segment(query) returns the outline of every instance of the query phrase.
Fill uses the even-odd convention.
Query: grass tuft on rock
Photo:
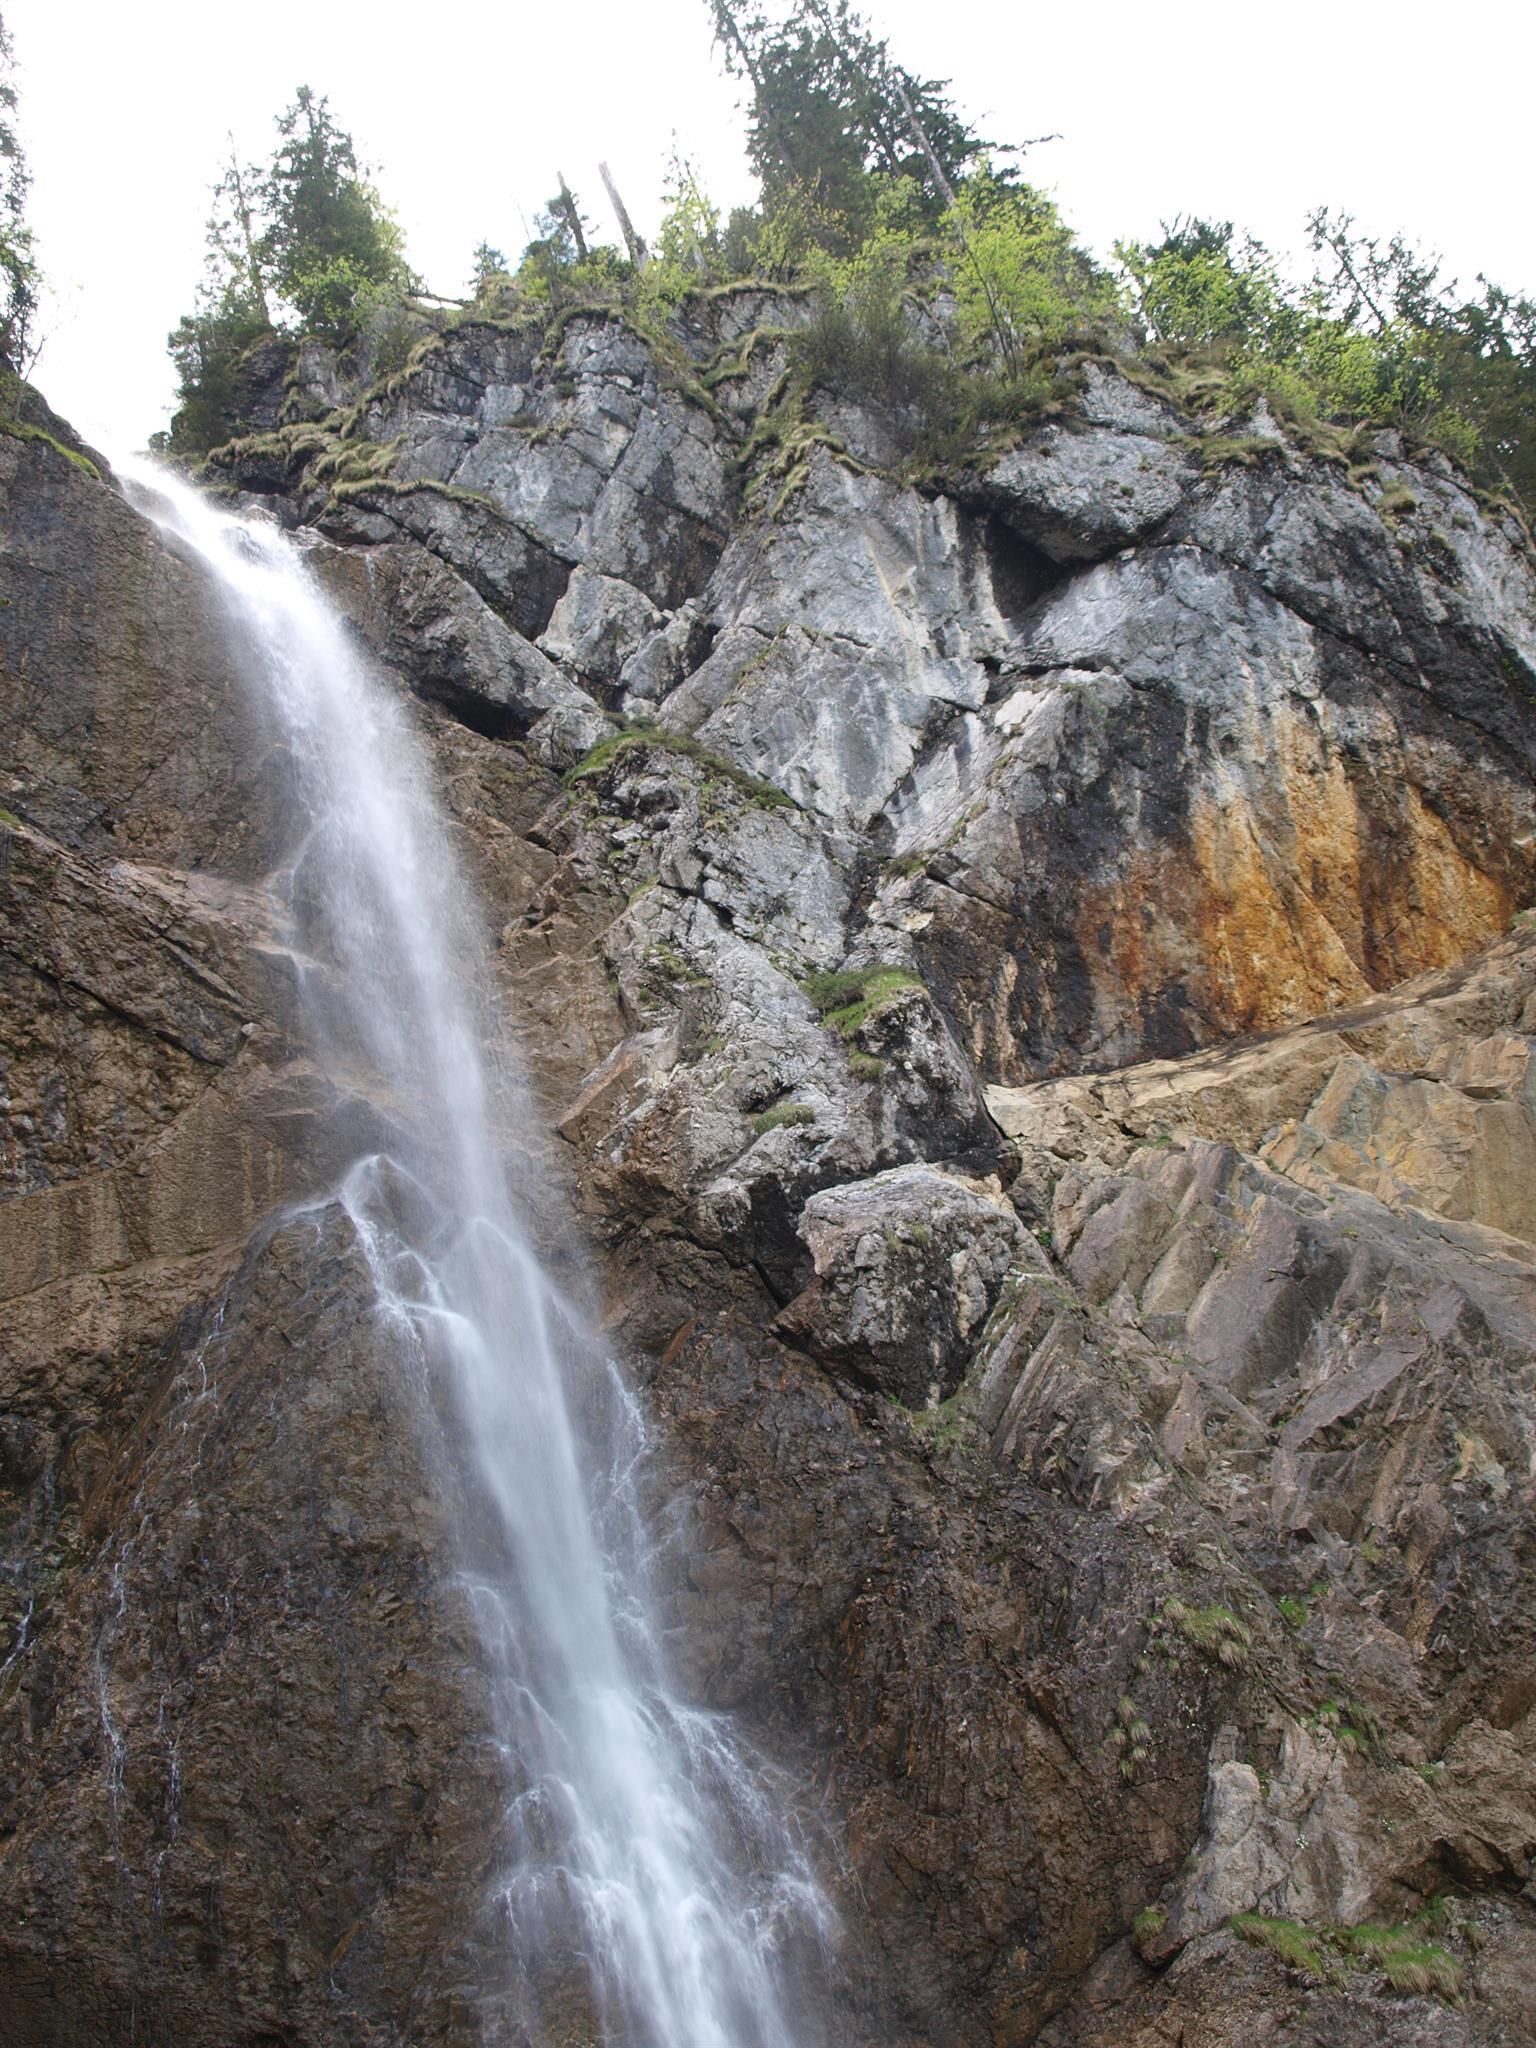
[[[1464,1967],[1447,1949],[1426,1940],[1424,1935],[1452,1917],[1453,1906],[1437,1899],[1408,1924],[1362,1923],[1350,1927],[1310,1928],[1296,1921],[1254,1913],[1236,1914],[1229,1924],[1241,1938],[1274,1954],[1283,1964],[1313,1982],[1339,1984],[1349,1968],[1373,1967],[1380,1970],[1390,1988],[1403,1994],[1459,2000],[1464,1988]]]
[[[774,1129],[810,1125],[816,1122],[816,1111],[808,1105],[799,1103],[791,1103],[770,1108],[755,1116],[752,1121],[754,1137],[762,1137]]]
[[[854,1040],[862,1026],[908,988],[920,988],[924,985],[916,975],[902,967],[877,964],[866,968],[810,975],[800,984],[824,1026],[846,1041]]]
[[[1286,1967],[1317,1983],[1336,1981],[1340,1973],[1337,1964],[1325,1952],[1325,1938],[1295,1921],[1253,1913],[1235,1915],[1231,1922],[1232,1929],[1244,1940],[1271,1953]]]
[[[1464,1978],[1463,1967],[1445,1948],[1423,1941],[1421,1925],[1397,1926],[1366,1923],[1343,1931],[1338,1940],[1346,1952],[1380,1968],[1393,1989],[1416,1995],[1455,1998],[1461,1994]]]
[[[794,799],[776,786],[750,774],[734,762],[705,750],[687,735],[655,726],[639,726],[611,734],[596,743],[565,775],[566,786],[573,787],[601,776],[613,763],[630,753],[648,749],[684,757],[699,765],[713,779],[729,785],[754,806],[764,809],[797,809]]]
[[[971,1412],[966,1393],[962,1390],[942,1401],[931,1399],[928,1405],[920,1409],[907,1409],[898,1401],[894,1403],[903,1416],[910,1431],[925,1451],[941,1455],[966,1447],[977,1437],[979,1426]]]
[[[1195,1608],[1175,1597],[1166,1603],[1159,1618],[1158,1628],[1175,1633],[1196,1650],[1229,1668],[1246,1669],[1252,1660],[1252,1631],[1231,1610],[1219,1604]]]

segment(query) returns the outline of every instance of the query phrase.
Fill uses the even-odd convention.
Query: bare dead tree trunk
[[[228,134],[229,156],[228,180],[243,248],[248,282],[254,293],[263,321],[270,325],[271,318],[267,300],[263,270],[254,224],[254,202],[246,187],[244,170],[241,165],[232,132]]]
[[[947,207],[952,211],[956,205],[956,195],[912,103],[904,81],[899,71],[893,67],[890,72],[890,81],[913,137],[927,161],[937,187]]]
[[[1005,320],[991,280],[979,259],[959,217],[956,195],[914,107],[900,72],[892,66],[890,80],[914,138],[927,161],[938,189],[945,203],[955,235],[980,284],[987,303],[995,339],[1009,368],[1016,368],[1018,352],[1016,342]]]
[[[631,261],[637,273],[644,270],[649,260],[649,253],[643,238],[636,233],[606,162],[598,164],[600,175],[620,228]]]
[[[583,232],[578,208],[561,172],[557,170],[557,179],[560,203],[577,250],[578,260],[587,261],[588,251]]]

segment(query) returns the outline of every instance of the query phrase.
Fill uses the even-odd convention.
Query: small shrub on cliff
[[[1167,1913],[1159,1906],[1153,1905],[1142,1909],[1133,1919],[1130,1936],[1131,1942],[1138,1952],[1164,1932],[1168,1923]]]
[[[1360,1702],[1351,1700],[1337,1701],[1328,1698],[1322,1702],[1315,1714],[1308,1717],[1305,1724],[1316,1732],[1332,1735],[1344,1750],[1372,1755],[1381,1749],[1383,1729],[1380,1718],[1372,1709]]]
[[[962,1391],[940,1401],[935,1388],[927,1405],[920,1409],[908,1409],[898,1402],[894,1404],[900,1411],[910,1431],[924,1451],[934,1455],[945,1455],[969,1446],[979,1435],[979,1426],[971,1412],[967,1395]]]

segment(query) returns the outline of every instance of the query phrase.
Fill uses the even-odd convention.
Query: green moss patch
[[[612,733],[594,745],[565,776],[567,787],[575,787],[600,776],[621,757],[632,752],[654,750],[684,757],[701,766],[712,780],[729,785],[754,806],[765,809],[799,809],[792,798],[777,787],[754,776],[727,759],[707,751],[686,735],[653,726]]]
[[[27,422],[11,419],[0,419],[0,431],[12,439],[42,443],[61,455],[76,468],[94,480],[100,480],[100,471],[90,459],[42,428]]]

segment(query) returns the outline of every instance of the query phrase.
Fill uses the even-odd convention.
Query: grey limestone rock
[[[1058,563],[1091,561],[1143,538],[1178,509],[1199,473],[1192,458],[1163,439],[1085,422],[1065,421],[1040,428],[995,461],[976,481],[977,500],[995,509],[1012,528]]]
[[[798,1228],[815,1261],[815,1280],[781,1314],[778,1325],[821,1356],[860,1375],[910,1408],[921,1408],[953,1392],[1025,1234],[1012,1211],[1003,1203],[925,1165],[915,1164],[826,1190],[807,1201]]]
[[[664,616],[639,590],[621,580],[578,566],[574,571],[539,643],[545,653],[599,685],[615,685],[629,662],[649,639],[666,631]]]
[[[875,478],[854,475],[818,451],[806,485],[781,523],[750,527],[731,545],[708,590],[708,613],[724,629],[711,660],[664,702],[663,720],[728,754],[837,823],[862,826],[879,812],[910,770],[931,727],[959,708],[974,710],[985,702],[993,673],[1013,650],[1014,636],[994,588],[994,570],[982,528],[948,500],[929,501]]]
[[[321,569],[379,657],[404,673],[418,693],[450,705],[467,723],[490,734],[526,738],[538,757],[554,765],[570,765],[611,729],[610,721],[588,693],[494,612],[445,562],[415,546],[391,544],[369,548],[358,558],[333,550],[319,555]]]
[[[370,439],[397,444],[391,474],[397,480],[425,479],[485,500],[495,514],[549,554],[633,583],[658,605],[671,609],[704,584],[723,544],[730,502],[727,451],[708,413],[661,386],[650,351],[619,321],[598,315],[571,320],[551,368],[538,366],[523,338],[471,326],[445,338],[397,394],[373,401],[365,421]]]
[[[447,563],[523,637],[536,640],[545,629],[571,578],[571,565],[529,536],[487,500],[453,488],[358,487],[342,502],[328,508],[318,522],[322,530],[342,541],[410,538]],[[370,532],[359,533],[348,530],[362,516],[379,523]]]

